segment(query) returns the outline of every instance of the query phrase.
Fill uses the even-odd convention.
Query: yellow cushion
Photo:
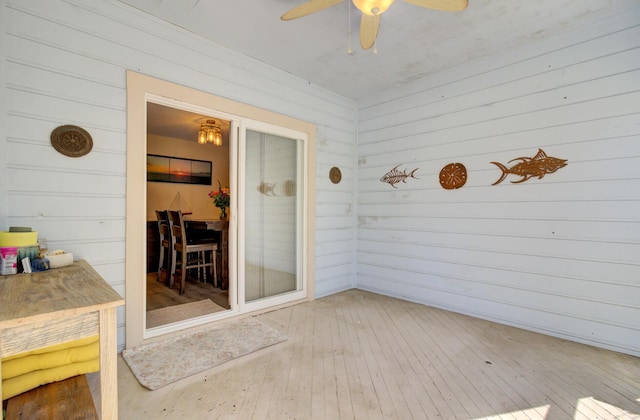
[[[48,347],[52,351],[35,353],[31,352],[18,355],[19,357],[12,356],[2,360],[2,379],[4,380],[27,373],[38,370],[42,370],[78,362],[88,361],[99,357],[99,340],[88,344],[57,349]],[[72,342],[67,344],[81,344],[83,343]]]
[[[94,335],[86,338],[75,340],[52,346],[45,347],[37,349],[27,352],[17,354],[3,358],[2,359],[3,364],[8,361],[14,359],[21,358],[25,356],[36,354],[40,354],[47,353],[63,349],[82,346],[99,341],[99,335]],[[3,367],[4,370],[4,364]]]
[[[65,379],[76,375],[99,371],[99,336],[90,337],[11,356],[2,359],[2,398],[6,399],[41,385],[48,383]]]
[[[42,385],[57,381],[63,380],[78,375],[98,371],[99,369],[99,358],[88,361],[68,364],[52,368],[42,370],[38,370],[8,379],[2,381],[2,398],[7,399]]]

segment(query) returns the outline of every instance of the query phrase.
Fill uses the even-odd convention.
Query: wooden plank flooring
[[[204,299],[210,299],[215,303],[222,307],[229,308],[228,297],[228,291],[215,287],[210,283],[201,282],[196,279],[189,278],[186,283],[185,290],[183,295],[179,295],[179,286],[175,285],[173,289],[164,285],[164,282],[157,282],[157,273],[147,273],[147,311],[188,303],[200,301]]]
[[[236,360],[155,391],[142,389],[121,357],[118,365],[120,418],[272,419],[640,419],[640,359],[633,357],[358,290],[352,290],[306,303],[260,315],[256,318],[289,335],[287,341]]]

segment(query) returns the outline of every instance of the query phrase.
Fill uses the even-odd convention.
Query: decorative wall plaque
[[[92,138],[88,132],[80,127],[72,125],[64,125],[58,127],[52,131],[50,138],[52,146],[60,153],[70,157],[80,157],[86,155],[92,150],[93,144]]]
[[[439,175],[439,179],[440,183],[443,188],[448,190],[461,188],[466,183],[467,177],[467,173],[466,169],[464,165],[460,163],[451,163],[443,167]]]
[[[337,184],[341,181],[341,175],[342,177],[341,170],[337,167],[332,167],[329,173],[329,177],[332,183]]]
[[[559,169],[567,165],[567,160],[553,157],[548,157],[542,149],[539,149],[537,154],[533,158],[525,157],[521,157],[510,160],[508,163],[515,161],[521,161],[510,168],[498,162],[490,162],[499,167],[503,173],[499,179],[491,185],[497,185],[504,180],[508,174],[513,174],[523,178],[511,183],[520,183],[526,181],[531,178],[537,176],[540,180],[544,175],[556,172]]]

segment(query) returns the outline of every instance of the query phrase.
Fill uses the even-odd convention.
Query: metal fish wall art
[[[542,149],[539,149],[537,154],[533,158],[525,157],[515,158],[508,162],[521,161],[510,168],[498,162],[490,162],[500,168],[503,173],[499,179],[491,185],[496,185],[503,181],[509,174],[517,175],[523,178],[511,183],[521,183],[526,181],[533,177],[543,178],[547,174],[554,173],[559,169],[567,165],[567,160],[553,157],[548,157]]]
[[[398,188],[394,185],[400,182],[406,183],[406,179],[409,178],[419,179],[414,176],[415,172],[420,168],[416,168],[409,173],[406,172],[406,169],[402,172],[397,169],[400,165],[399,164],[384,175],[380,180],[381,181],[390,184],[393,188]]]

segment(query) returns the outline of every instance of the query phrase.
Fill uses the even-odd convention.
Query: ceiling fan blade
[[[344,0],[312,0],[292,9],[285,13],[281,16],[281,20],[286,21],[302,17],[319,11],[329,7],[333,6],[342,2]]]
[[[366,50],[372,47],[376,40],[378,32],[380,20],[380,15],[368,15],[363,13],[362,16],[360,26],[360,44],[362,49]]]
[[[406,2],[415,5],[427,8],[443,11],[448,11],[452,12],[461,11],[467,8],[468,4],[468,0],[403,0]]]

